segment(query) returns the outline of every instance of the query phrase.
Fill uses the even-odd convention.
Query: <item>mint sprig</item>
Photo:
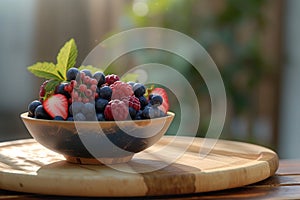
[[[59,73],[57,68],[55,64],[46,62],[39,62],[29,67],[28,68],[29,71],[38,77],[47,79],[51,79],[62,80],[63,78]]]
[[[57,56],[57,64],[55,64],[51,62],[38,62],[35,64],[27,68],[31,73],[38,77],[43,78],[50,80],[50,85],[49,82],[46,86],[46,93],[50,93],[54,92],[56,86],[60,84],[62,82],[67,80],[66,76],[67,70],[74,66],[75,65],[78,53],[77,47],[74,39],[70,39],[60,50]]]
[[[57,64],[58,72],[62,75],[64,80],[66,80],[66,74],[67,70],[71,68],[75,65],[78,53],[77,47],[75,43],[74,39],[71,39],[61,48],[59,54],[58,52],[57,60]]]

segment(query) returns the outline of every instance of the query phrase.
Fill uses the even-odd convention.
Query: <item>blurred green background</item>
[[[300,9],[300,3],[296,0],[246,0],[125,0],[9,0],[1,0],[0,5],[0,72],[2,91],[0,103],[0,141],[10,140],[30,137],[20,119],[19,114],[26,111],[28,103],[32,100],[37,98],[39,87],[43,80],[36,78],[27,71],[26,67],[38,61],[46,61],[55,62],[57,52],[63,44],[71,38],[75,38],[79,52],[78,63],[79,65],[92,49],[103,40],[115,33],[133,28],[151,26],[169,28],[183,33],[199,42],[207,51],[218,67],[223,79],[227,96],[227,112],[225,126],[220,138],[250,142],[266,146],[278,151],[282,158],[296,157],[300,140],[298,130],[300,117],[297,102],[300,90],[296,86],[299,81],[295,76],[299,70],[298,56],[293,54],[300,45],[297,35],[300,29],[297,8]],[[109,70],[118,73],[123,73],[125,69],[118,66],[130,67],[145,63],[154,62],[172,66],[187,78],[196,92],[201,112],[201,120],[197,136],[204,136],[210,121],[210,98],[205,84],[202,78],[189,63],[174,54],[153,50],[135,51],[120,58],[114,62]],[[179,106],[177,100],[170,93],[171,103],[171,110],[179,114]],[[167,134],[171,134],[177,129],[178,117]]]

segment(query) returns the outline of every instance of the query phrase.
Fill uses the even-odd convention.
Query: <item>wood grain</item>
[[[9,142],[0,144],[0,188],[7,190],[44,194],[78,196],[112,196],[116,197],[121,196],[149,196],[158,195],[191,194],[239,187],[258,182],[267,178],[273,175],[277,169],[278,165],[278,158],[276,153],[264,147],[251,144],[229,141],[219,140],[212,150],[206,157],[202,158],[199,155],[200,146],[203,142],[203,138],[197,138],[189,145],[190,138],[182,137],[164,136],[160,141],[145,151],[135,155],[131,161],[126,164],[119,164],[110,166],[102,165],[85,165],[73,164],[66,162],[62,156],[46,149],[32,139]],[[169,158],[174,155],[178,155],[174,161],[169,164]],[[158,169],[153,171],[150,169]]]

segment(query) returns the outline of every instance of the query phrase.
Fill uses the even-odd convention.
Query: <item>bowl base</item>
[[[98,165],[109,164],[113,164],[124,163],[128,162],[132,159],[133,155],[125,156],[126,157],[108,158],[87,158],[75,157],[64,155],[64,158],[65,156],[67,162],[78,164]]]

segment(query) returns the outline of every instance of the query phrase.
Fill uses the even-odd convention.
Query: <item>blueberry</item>
[[[100,88],[99,87],[98,93],[100,98],[106,99],[106,100],[110,101],[112,94],[112,89],[108,86],[104,86]]]
[[[156,107],[154,107],[146,106],[145,109],[144,109],[142,114],[143,118],[147,119],[151,119],[155,118],[162,117],[163,113],[161,110]]]
[[[103,73],[99,71],[94,73],[93,78],[95,78],[98,82],[97,86],[100,87],[104,84],[106,80],[105,81],[105,77],[104,73]]]
[[[145,96],[141,96],[137,99],[139,99],[141,107],[141,109],[144,109],[146,105],[147,106],[148,105],[148,101]]]
[[[45,110],[43,106],[44,105],[40,105],[36,107],[35,112],[34,114],[37,119],[51,119],[51,118]]]
[[[55,93],[57,94],[61,94],[65,95],[68,99],[72,97],[71,96],[70,93],[65,90],[65,86],[69,84],[67,83],[61,83],[61,84],[57,86]]]
[[[90,70],[86,69],[84,69],[79,72],[83,72],[86,76],[88,76],[92,78],[92,74]]]
[[[149,94],[148,99],[151,100],[153,96],[153,94]]]
[[[131,119],[135,119],[136,117],[137,112],[134,108],[130,107],[129,108],[129,112]]]
[[[150,100],[150,104],[154,106],[156,106],[156,107],[161,105],[163,101],[163,98],[159,95],[152,95],[151,99]]]
[[[76,68],[70,68],[67,72],[66,77],[67,75],[67,79],[68,81],[75,80],[77,75],[79,72],[80,71]]]
[[[98,121],[105,121],[105,118],[103,113],[97,113],[96,116]]]
[[[87,113],[85,116],[87,121],[97,121],[97,117],[96,117],[95,113]]]
[[[82,109],[82,113],[85,115],[94,114],[95,112],[95,105],[91,103],[85,103]]]
[[[35,109],[40,105],[42,105],[40,101],[36,100],[32,101],[28,106],[28,116],[31,117],[35,117]]]
[[[74,117],[74,120],[79,121],[85,121],[86,119],[85,115],[82,113],[81,112],[77,113]]]
[[[67,121],[74,121],[74,118],[71,116],[67,118]]]
[[[133,87],[135,83],[136,82],[129,81],[126,83],[132,86],[132,89]]]
[[[75,113],[75,115],[80,112],[82,111],[84,104],[81,102],[74,102],[70,105],[69,109],[69,113],[72,117]]]
[[[65,119],[61,116],[55,116],[53,120],[65,121],[63,120]]]
[[[143,96],[145,94],[146,90],[145,86],[143,84],[139,83],[135,83],[133,86],[134,95],[137,97]]]
[[[108,104],[108,100],[102,98],[98,98],[95,103],[96,112],[98,113],[103,112],[104,112],[104,110],[107,104]]]
[[[149,119],[154,118],[153,108],[149,106],[146,106],[143,111],[142,113],[142,117],[145,119]]]
[[[143,112],[144,111],[140,110],[138,111],[137,111],[136,115],[135,120],[139,120],[143,119],[143,114],[142,116]]]

